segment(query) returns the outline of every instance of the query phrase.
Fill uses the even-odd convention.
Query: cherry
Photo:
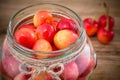
[[[104,44],[108,44],[109,43],[113,40],[114,34],[113,30],[106,30],[106,27],[101,27],[98,32],[97,37],[100,42]]]
[[[53,50],[51,45],[47,40],[43,39],[38,39],[33,46],[33,48],[32,49],[36,51],[49,52]],[[34,58],[38,59],[47,58],[48,58],[52,55],[50,54],[45,53],[37,52],[32,53],[36,55],[35,56]]]
[[[86,69],[80,76],[81,77],[85,77],[93,70],[95,66],[95,62],[93,58],[91,58],[90,61],[89,65]]]
[[[104,3],[104,6],[106,10],[106,20],[105,25],[101,26],[101,27],[98,32],[97,37],[100,42],[104,44],[108,44],[109,43],[113,40],[114,34],[113,29],[112,28],[114,24],[114,20],[113,19],[111,23],[110,21],[111,21],[109,17],[109,11],[108,7],[106,3]]]
[[[7,75],[7,76],[12,78],[16,76],[20,71],[19,70],[19,64],[20,64],[15,58],[11,56],[6,56],[8,57],[3,58],[2,62],[0,64],[2,66],[0,66],[3,74]]]
[[[44,11],[39,11],[34,15],[33,22],[36,27],[37,27],[46,22],[47,23],[52,23],[53,19],[53,17],[51,13],[47,11],[43,10]]]
[[[69,29],[74,31],[75,33],[77,30],[77,28],[75,22],[73,20],[65,18],[62,18],[58,23],[57,27],[57,31],[65,29]]]
[[[99,26],[98,22],[94,20],[91,18],[86,18],[84,21],[84,25],[86,32],[88,36],[93,36],[97,33]]]
[[[53,40],[54,34],[55,36],[55,31],[54,27],[50,24],[46,23],[41,24],[43,25],[38,26],[37,31],[36,29],[36,33],[39,39],[45,39],[49,41],[50,42],[54,41]]]
[[[82,53],[76,60],[77,66],[78,64],[79,73],[80,77],[84,72],[85,74],[85,71],[88,67],[90,63],[90,53]]]
[[[52,46],[51,45],[47,40],[43,39],[40,39],[36,41],[35,44],[34,44],[32,49],[38,51],[42,51],[47,52],[52,51]]]
[[[78,68],[77,64],[73,61],[65,65],[64,70],[62,74],[60,76],[62,80],[76,80],[78,78],[79,74]]]
[[[77,34],[71,30],[65,29],[63,30],[61,30],[56,33],[54,37],[54,43],[55,45],[58,49],[62,49],[67,47],[74,43],[78,38],[78,34]]]
[[[106,3],[104,3],[104,7],[106,12],[106,14],[105,14],[101,16],[100,15],[99,22],[100,26],[102,27],[106,27],[107,25],[108,29],[113,29],[115,23],[114,18],[109,15],[109,8]]]
[[[106,27],[106,25],[107,19],[106,15],[102,15],[101,17],[100,15],[99,22],[100,26],[102,27]],[[109,24],[109,29],[113,29],[114,25],[115,21],[114,23],[114,18],[110,16],[108,18],[109,18],[109,22],[108,26]]]
[[[17,30],[14,35],[16,41],[23,46],[28,48],[32,48],[32,47],[36,41],[37,38],[34,31],[28,28],[21,28]]]

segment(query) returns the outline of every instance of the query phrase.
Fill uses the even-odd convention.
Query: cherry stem
[[[106,3],[104,3],[104,7],[106,12],[106,30],[110,29],[109,28],[109,8]]]

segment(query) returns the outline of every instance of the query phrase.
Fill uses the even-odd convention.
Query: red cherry
[[[93,36],[97,33],[99,26],[98,22],[94,20],[91,18],[86,18],[84,21],[84,25],[86,32],[88,36]]]
[[[31,24],[25,24],[19,27],[22,28],[28,28],[34,31],[36,30],[36,29],[33,23],[29,23]]]
[[[102,27],[106,27],[107,20],[107,16],[106,15],[102,15],[101,17],[100,15],[99,22],[100,26]],[[108,19],[109,21],[109,25],[108,23],[109,29],[113,29],[114,23],[115,23],[114,18],[113,19],[110,15],[108,18],[110,19]]]
[[[43,25],[38,26],[37,30],[36,31],[38,38],[42,39],[40,38],[48,40],[50,42],[54,41],[53,40],[54,34],[55,36],[55,31],[54,27],[50,24],[46,23],[41,24]]]
[[[101,27],[98,32],[97,37],[100,42],[104,44],[108,44],[109,43],[113,40],[114,34],[113,30],[107,30],[106,27]]]
[[[73,20],[65,18],[62,18],[59,22],[57,26],[57,31],[65,29],[69,29],[74,31],[75,33],[77,30],[77,28],[75,22]]]
[[[32,47],[36,41],[37,38],[33,30],[32,30],[28,28],[21,28],[15,32],[14,36],[16,41],[23,46],[28,48],[32,48]]]
[[[110,16],[109,15],[109,6],[105,3],[103,4],[106,12],[106,14],[105,14],[101,16],[100,15],[99,22],[100,26],[103,27],[107,27],[107,29],[112,30],[115,22],[114,23],[114,19]]]
[[[101,27],[98,32],[97,37],[100,42],[104,44],[108,44],[109,43],[113,40],[114,34],[113,29],[114,23],[114,19],[113,18],[109,16],[109,8],[106,3],[104,3],[104,7],[106,11],[106,15],[101,16],[99,20],[99,22],[101,26]]]

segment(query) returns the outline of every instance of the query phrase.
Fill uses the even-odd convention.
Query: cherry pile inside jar
[[[20,28],[15,32],[14,36],[16,41],[20,44],[28,48],[39,51],[43,51],[47,52],[55,50],[59,50],[67,47],[74,43],[78,38],[77,29],[75,24],[71,19],[65,18],[60,18],[62,19],[58,21],[54,20],[53,21],[53,17],[51,13],[47,11],[40,11],[36,13],[33,18],[33,23],[29,24],[25,24],[20,26]],[[46,57],[48,57],[47,55]]]
[[[33,17],[33,22],[31,23],[27,23],[19,26],[16,30],[14,34],[14,39],[15,37],[16,42],[25,47],[36,51],[50,52],[54,51],[61,50],[70,46],[76,42],[76,41],[79,37],[78,29],[76,26],[75,22],[71,19],[66,17],[62,17],[58,20],[54,20],[54,18],[53,14],[48,11],[44,10],[40,11],[38,11]],[[95,62],[92,56],[92,58],[91,59],[90,50],[90,45],[87,43],[86,43],[84,48],[82,52],[83,52],[76,60],[64,65],[64,69],[61,75],[59,76],[61,80],[86,80],[86,76],[90,73],[95,66]],[[33,74],[26,74],[22,73],[19,71],[19,67],[20,63],[14,58],[10,55],[6,45],[5,43],[3,47],[4,51],[6,57],[2,60],[1,65],[1,71],[3,74],[4,75],[8,77],[8,80],[28,80],[31,75]],[[52,75],[46,72],[41,72],[40,74],[36,76],[33,80],[53,80]],[[31,54],[33,54],[35,55],[33,58],[38,60],[46,58],[53,58],[60,55],[61,54],[56,55],[48,54],[40,54],[36,52],[35,54],[35,52]]]

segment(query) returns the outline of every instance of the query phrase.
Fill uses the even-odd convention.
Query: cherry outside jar
[[[2,58],[0,66],[0,71],[2,76],[2,80],[88,80],[91,73],[95,68],[96,66],[96,55],[92,45],[89,39],[86,34],[81,18],[72,10],[64,6],[58,4],[48,3],[38,3],[40,4],[31,5],[20,10],[13,16],[11,17],[7,31],[7,34],[3,44],[2,53]],[[52,13],[53,16],[55,20],[59,20],[59,19],[64,17],[72,19],[75,23],[77,27],[77,32],[79,36],[75,43],[74,43],[68,47],[63,49],[50,52],[35,51],[31,49],[24,47],[16,42],[14,38],[14,33],[19,27],[19,26],[27,23],[31,23],[33,19],[33,15],[40,10],[46,10]],[[36,54],[31,54],[36,52],[39,53],[39,56],[52,56],[50,57],[39,59],[35,59],[34,57],[38,55]]]

